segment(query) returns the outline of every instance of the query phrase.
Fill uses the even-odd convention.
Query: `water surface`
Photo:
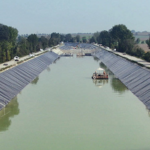
[[[44,71],[15,98],[11,102],[7,107],[0,112],[0,145],[1,149],[12,150],[19,150],[23,149],[30,150],[106,150],[146,150],[150,149],[149,138],[150,140],[150,119],[148,113],[148,111],[142,103],[117,79],[115,77],[104,64],[100,63],[96,58],[91,57],[75,58],[77,57],[69,58],[62,57]],[[92,74],[99,66],[103,67],[109,75],[109,80],[104,80],[94,81],[90,78]]]

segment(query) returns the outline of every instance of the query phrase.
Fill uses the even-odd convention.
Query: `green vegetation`
[[[14,52],[15,54],[16,46],[16,40],[18,33],[17,29],[10,27],[9,27],[5,25],[0,24],[0,62],[3,62],[11,60],[11,57],[12,59]]]
[[[135,41],[135,39],[131,31],[124,25],[116,25],[113,27],[108,31],[104,30],[104,31],[94,33],[92,37],[88,38],[87,36],[80,36],[79,34],[75,34],[73,37],[71,34],[66,34],[52,33],[51,35],[43,36],[38,37],[36,34],[32,34],[28,36],[24,37],[22,36],[18,36],[18,30],[12,27],[0,24],[0,63],[2,63],[10,60],[16,55],[20,57],[27,55],[30,53],[36,52],[40,50],[41,49],[45,49],[48,47],[52,47],[58,45],[61,41],[66,42],[81,42],[86,43],[88,42],[93,43],[98,43],[111,48],[113,49],[117,49],[117,51],[130,54],[131,55],[142,58],[148,61],[150,61],[150,52],[146,53],[141,49],[136,45],[143,42],[138,37]],[[148,41],[147,39],[146,42],[149,48],[150,48],[150,37]]]
[[[55,32],[50,35],[46,36],[42,36],[38,37],[36,34],[32,34],[28,36],[23,37],[23,36],[18,36],[18,32],[18,30],[12,27],[0,24],[0,63],[2,63],[10,60],[14,58],[16,55],[20,57],[27,55],[31,53],[39,51],[41,49],[45,49],[48,47],[52,47],[58,45],[61,41],[66,42],[87,42],[87,37],[82,37],[81,39],[80,35],[76,35],[74,38],[71,34],[65,34],[67,35],[56,33]],[[17,35],[18,37],[17,39]]]
[[[136,44],[140,44],[140,38],[137,38],[136,43]]]
[[[146,42],[150,50],[150,36],[148,40],[146,40]]]
[[[104,46],[109,47],[113,49],[115,49],[120,52],[126,53],[130,55],[138,57],[147,60],[145,61],[150,61],[150,52],[145,53],[144,50],[138,47],[137,44],[142,43],[140,40],[140,38],[137,38],[136,42],[135,39],[131,31],[124,25],[120,24],[121,25],[116,25],[113,27],[108,31],[105,30],[100,32],[96,32],[90,40],[90,43],[95,43],[102,44]],[[150,49],[150,37],[146,42],[149,46]]]
[[[148,53],[145,53],[143,57],[145,60],[150,62],[150,52],[146,52]]]

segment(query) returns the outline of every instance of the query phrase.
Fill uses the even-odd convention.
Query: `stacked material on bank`
[[[58,55],[62,55],[64,53],[59,49],[58,48],[56,49],[51,50]]]
[[[125,84],[127,88],[143,102],[150,111],[150,70],[142,67],[123,58],[114,54],[103,49],[99,49],[94,55],[100,59],[115,75],[117,77]]]
[[[51,52],[47,52],[40,56],[30,60],[15,67],[1,73],[0,74],[0,110],[8,104],[21,90],[38,76],[43,70],[47,68],[48,64],[49,65],[56,60],[59,56],[55,53]]]

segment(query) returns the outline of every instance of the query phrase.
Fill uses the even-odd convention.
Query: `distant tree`
[[[114,41],[118,42],[118,47],[117,49],[122,52],[129,51],[131,51],[134,46],[134,38],[132,33],[129,29],[128,30],[126,26],[121,24],[122,25],[116,25],[111,29],[109,31],[110,35],[113,40]]]
[[[137,38],[136,43],[137,44],[141,43],[140,42],[140,38]]]
[[[20,37],[20,39],[18,43],[18,47],[16,53],[16,55],[21,56],[19,57],[26,55],[28,55],[30,53],[29,44],[29,43],[26,38],[22,37]]]
[[[108,31],[104,30],[105,31],[100,32],[100,34],[98,38],[98,43],[103,45],[106,46],[110,46],[111,39],[110,35]]]
[[[134,40],[134,38],[132,32],[128,29],[127,28],[125,25],[119,24],[121,25],[115,25],[112,29],[111,28],[109,32],[110,32],[111,37],[119,42],[127,39],[131,39]]]
[[[134,41],[131,39],[127,39],[122,41],[121,41],[118,46],[119,51],[122,52],[127,52],[128,54],[132,54],[130,53],[134,47]]]
[[[145,53],[143,49],[139,48],[137,48],[136,51],[136,56],[142,58]]]
[[[18,30],[12,27],[9,27],[5,25],[0,24],[0,41],[2,41],[6,40],[10,42],[15,43],[16,41],[17,36],[18,34]]]
[[[140,58],[144,58],[143,57],[145,53],[144,50],[139,47],[136,45],[131,49],[133,50],[127,51],[125,52],[133,56],[135,56]]]
[[[51,38],[60,38],[60,34],[58,33],[53,32],[51,35]]]
[[[13,47],[12,43],[11,43],[7,41],[2,41],[4,42],[0,42],[0,47],[1,47],[0,51],[1,49],[0,53],[1,57],[0,55],[1,61],[2,62],[3,62],[11,60],[11,52]]]
[[[65,40],[66,42],[70,42],[72,39],[72,35],[70,34],[66,34],[65,36]]]
[[[9,41],[13,43],[14,45],[16,43],[16,39],[18,35],[18,30],[14,28],[10,27],[9,28]]]
[[[96,43],[96,40],[94,36],[92,36],[89,41],[91,42],[89,43]]]
[[[0,41],[7,40],[9,40],[9,27],[5,25],[0,24]]]
[[[71,42],[76,43],[77,41],[76,42],[76,37],[72,37],[70,41]]]
[[[60,40],[59,42],[58,38],[50,38],[48,42],[48,46],[50,46],[51,47],[56,45],[59,44]]]
[[[75,37],[77,42],[80,42],[81,38],[80,39],[80,35],[78,35]]]
[[[142,41],[141,44],[144,44],[146,42]]]
[[[149,52],[145,53],[145,55],[143,57],[145,60],[150,62],[150,52]]]
[[[39,37],[39,42],[40,42],[43,49],[45,49],[48,45],[48,39],[43,36],[42,35],[40,39]]]
[[[96,40],[95,43],[99,43],[99,38],[100,32],[95,32],[93,35],[93,36],[95,39]]]
[[[28,41],[30,46],[30,50],[31,52],[36,51],[36,47],[38,43],[38,38],[36,34],[32,34],[28,36],[27,41]]]
[[[65,35],[62,35],[61,33],[60,37],[60,41],[65,41]]]
[[[150,50],[150,36],[148,40],[146,40],[146,42],[148,47]]]
[[[83,43],[87,43],[87,40],[85,36],[83,38],[82,36],[82,41]]]

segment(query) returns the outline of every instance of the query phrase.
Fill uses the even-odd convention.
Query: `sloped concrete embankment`
[[[138,65],[123,58],[105,50],[101,49],[102,50],[98,50],[94,55],[102,61],[115,75],[117,77],[126,85],[126,87],[144,103],[149,110],[150,108],[150,70],[149,70]]]
[[[30,60],[15,67],[4,72],[0,73],[0,110],[8,104],[22,89],[32,81],[49,65],[57,59],[60,56],[55,53],[51,52],[47,52],[40,56]]]

